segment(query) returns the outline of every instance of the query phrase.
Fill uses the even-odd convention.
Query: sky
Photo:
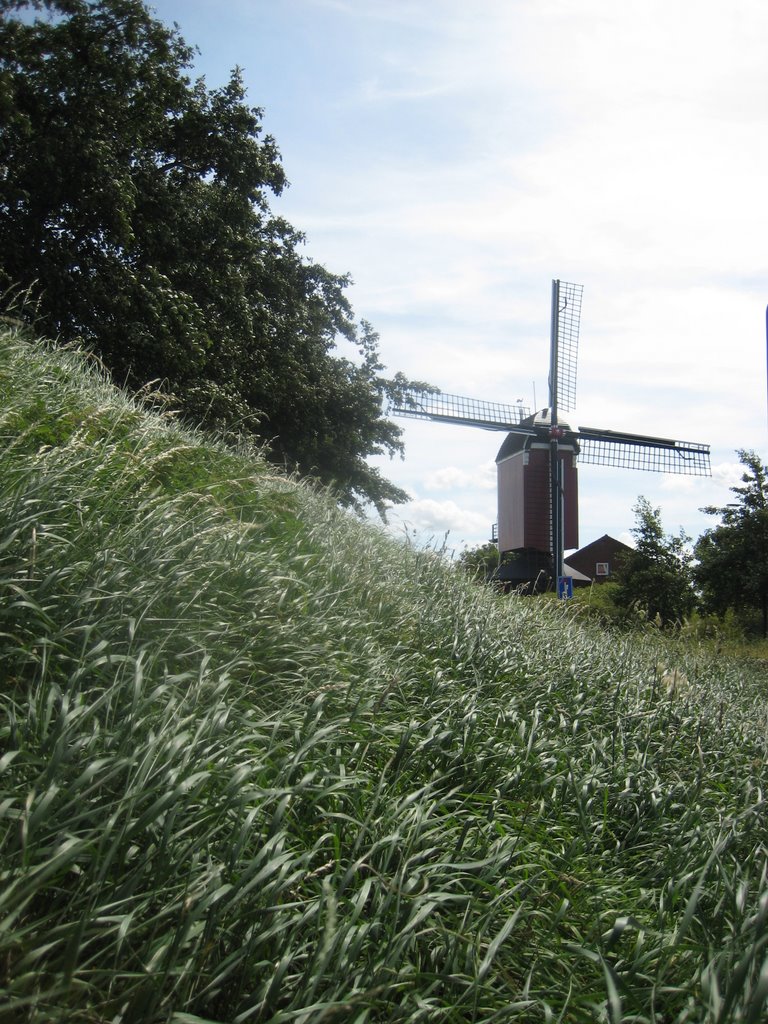
[[[242,67],[250,105],[262,107],[264,131],[275,137],[291,187],[270,206],[306,234],[305,256],[354,281],[347,293],[356,313],[378,330],[383,363],[451,394],[540,408],[546,405],[552,279],[583,284],[576,408],[567,422],[710,444],[712,477],[694,478],[583,465],[579,469],[581,546],[607,534],[629,542],[639,495],[660,510],[665,532],[696,537],[719,522],[699,509],[728,503],[742,472],[736,449],[753,449],[766,461],[766,304],[768,300],[768,60],[768,3],[757,0],[382,0],[149,0],[155,14],[198,48],[195,69],[212,89],[225,84],[231,67]],[[374,462],[413,498],[389,516],[392,530],[456,551],[486,542],[496,518],[495,455],[505,435],[444,424],[401,419],[406,458]]]

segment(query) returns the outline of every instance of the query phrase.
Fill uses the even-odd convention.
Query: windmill
[[[507,405],[429,391],[405,390],[389,407],[389,414],[476,427],[508,434],[496,457],[498,481],[498,517],[496,537],[500,554],[516,553],[522,567],[520,579],[534,577],[544,568],[559,584],[563,577],[563,550],[578,547],[578,497],[577,462],[686,475],[710,475],[709,445],[590,427],[573,428],[559,416],[574,409],[582,286],[557,280],[552,282],[549,387],[549,406],[532,414],[520,404]]]

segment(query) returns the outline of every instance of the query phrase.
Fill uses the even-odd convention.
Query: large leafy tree
[[[633,510],[636,518],[636,525],[631,531],[635,539],[635,547],[624,555],[618,568],[614,600],[619,607],[629,608],[635,605],[642,607],[651,618],[656,618],[665,624],[682,620],[692,609],[695,601],[691,566],[693,557],[689,547],[690,538],[682,531],[677,535],[665,535],[662,524],[660,509],[652,507],[645,497],[640,496]]]
[[[702,602],[707,610],[722,614],[730,608],[744,616],[759,609],[762,635],[768,637],[768,469],[755,452],[740,449],[737,453],[744,468],[740,485],[730,488],[738,500],[722,507],[708,506],[701,511],[721,517],[721,524],[705,532],[696,544],[695,553],[698,563],[695,569],[695,578],[700,589]]]
[[[0,286],[30,291],[36,300],[37,328],[64,341],[81,339],[101,356],[119,383],[140,386],[151,380],[164,380],[186,414],[205,424],[254,431],[271,440],[272,457],[336,485],[343,501],[358,506],[370,500],[380,509],[407,496],[366,463],[368,455],[401,452],[400,429],[382,416],[382,399],[409,382],[383,377],[376,335],[367,324],[356,325],[345,292],[348,280],[301,256],[302,234],[269,210],[268,195],[278,195],[287,183],[274,140],[262,134],[262,111],[247,105],[241,75],[236,69],[225,86],[214,90],[189,76],[193,54],[177,31],[155,20],[141,0],[0,0]],[[352,342],[349,359],[339,355],[338,342]]]
[[[500,556],[497,543],[489,542],[473,548],[466,548],[462,551],[457,560],[458,567],[469,574],[474,579],[484,582],[491,578],[500,565]]]

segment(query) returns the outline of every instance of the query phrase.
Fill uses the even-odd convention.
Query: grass
[[[768,905],[766,805],[766,673],[764,664],[719,657],[689,639],[615,634],[542,601],[500,598],[471,584],[436,552],[416,550],[337,510],[330,496],[276,474],[252,447],[230,448],[112,390],[93,361],[6,333],[0,340],[0,664],[0,1020],[19,1022],[352,1022],[757,1022],[764,1019],[768,986]]]

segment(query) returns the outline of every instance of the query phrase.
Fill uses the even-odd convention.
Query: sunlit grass
[[[0,1019],[34,1022],[545,1021],[756,1022],[764,1019],[768,979],[765,672],[678,637],[616,635],[539,601],[500,599],[464,580],[434,552],[417,551],[338,511],[329,497],[274,474],[255,450],[227,447],[136,405],[100,380],[98,366],[6,336],[0,365],[0,640],[3,670],[0,763]]]

